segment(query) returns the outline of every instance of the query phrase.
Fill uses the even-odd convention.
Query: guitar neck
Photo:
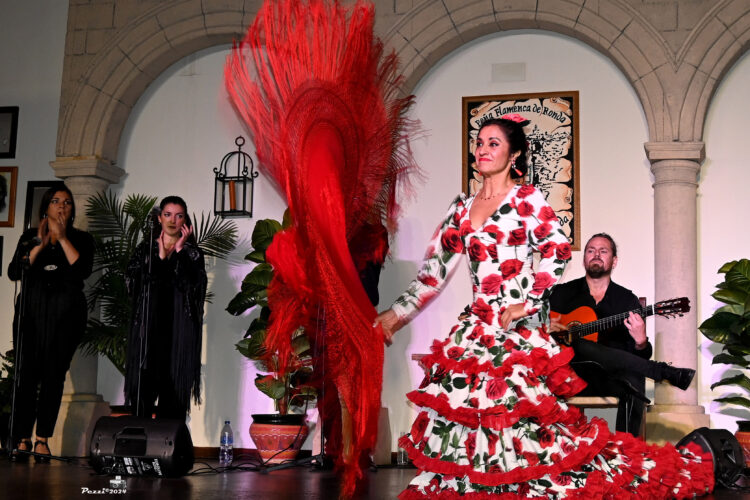
[[[568,330],[574,338],[580,338],[600,331],[609,329],[622,324],[631,312],[638,314],[642,317],[645,318],[654,314],[654,308],[652,304],[648,306],[643,307],[597,320],[592,322],[574,326]]]

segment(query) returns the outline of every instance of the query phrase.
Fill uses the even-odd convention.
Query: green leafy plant
[[[276,234],[282,230],[282,224],[272,218],[257,221],[252,234],[252,251],[244,258],[257,264],[244,278],[241,289],[229,303],[227,311],[234,315],[239,315],[252,308],[260,306],[260,314],[251,323],[243,338],[236,345],[236,349],[244,356],[254,362],[258,370],[267,374],[257,374],[255,384],[258,389],[273,400],[277,411],[283,415],[300,410],[304,402],[315,398],[315,389],[309,383],[312,373],[312,360],[309,340],[301,327],[290,333],[292,337],[292,351],[286,364],[288,368],[284,374],[279,372],[280,359],[278,353],[269,353],[265,347],[266,331],[271,310],[268,304],[267,288],[271,281],[274,270],[266,260],[266,251]],[[284,227],[289,226],[288,211],[284,216]]]
[[[11,411],[15,361],[14,349],[10,349],[4,354],[0,354],[0,422],[6,423]],[[4,428],[0,430],[6,430]]]
[[[98,303],[100,307],[100,318],[90,317],[81,345],[84,351],[90,354],[101,354],[107,357],[120,372],[124,374],[127,348],[127,340],[132,314],[131,302],[126,285],[127,266],[139,242],[149,236],[149,216],[158,198],[141,194],[129,194],[123,202],[111,192],[98,194],[89,199],[86,209],[88,220],[88,230],[95,239],[94,271],[98,277],[89,290],[87,300],[92,311]],[[233,222],[202,214],[199,220],[193,213],[194,234],[198,245],[207,257],[225,259],[237,246],[237,225]],[[206,300],[210,302],[212,295],[209,291]]]
[[[713,358],[712,364],[726,364],[738,369],[740,373],[736,374],[730,373],[717,382],[711,385],[711,389],[720,386],[736,386],[750,392],[750,378],[745,374],[750,362],[747,357],[750,353],[750,260],[742,259],[724,264],[718,272],[725,275],[723,281],[717,285],[718,290],[712,295],[715,299],[725,304],[698,327],[703,335],[715,343],[723,345],[721,352]],[[750,409],[750,398],[738,394],[719,398],[714,401]]]

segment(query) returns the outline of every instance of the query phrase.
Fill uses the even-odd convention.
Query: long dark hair
[[[62,182],[56,182],[42,195],[38,213],[40,223],[45,218],[49,206],[56,193],[61,191],[67,193],[71,200],[71,216],[67,223],[66,230],[72,228],[76,213],[76,208],[73,195],[69,188]]]
[[[478,133],[484,128],[491,125],[495,125],[501,129],[505,135],[510,147],[511,153],[520,152],[515,161],[514,167],[520,172],[520,176],[512,167],[510,174],[511,178],[523,178],[528,170],[527,157],[528,145],[526,136],[523,130],[523,122],[519,123],[505,118],[492,118],[481,123]]]

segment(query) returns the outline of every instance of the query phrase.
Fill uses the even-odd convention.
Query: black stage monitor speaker
[[[97,473],[138,476],[173,477],[182,476],[190,470],[194,464],[193,443],[187,427],[183,421],[170,419],[151,419],[129,416],[103,417],[97,421],[90,443],[90,463]]]
[[[704,452],[710,452],[713,460],[715,480],[719,484],[726,486],[734,485],[743,473],[744,458],[741,446],[734,435],[725,429],[710,429],[706,427],[701,427],[692,432],[679,441],[676,446],[678,448],[692,442],[700,446]]]

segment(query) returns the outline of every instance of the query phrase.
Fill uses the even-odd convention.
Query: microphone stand
[[[17,445],[14,441],[15,421],[15,416],[17,393],[21,379],[21,371],[23,360],[24,315],[26,307],[28,272],[31,265],[30,260],[30,251],[41,242],[36,236],[34,238],[24,243],[25,247],[21,260],[21,288],[19,301],[18,320],[15,325],[14,346],[14,378],[11,401],[11,409],[8,427],[7,448],[10,458],[15,453],[23,453],[32,454],[34,449],[26,450],[18,450]],[[37,241],[37,245],[32,244]]]
[[[149,239],[148,251],[147,272],[141,265],[141,292],[142,296],[141,305],[141,321],[139,337],[139,354],[138,377],[136,399],[136,417],[144,417],[145,407],[141,397],[141,382],[143,370],[148,367],[148,362],[147,358],[148,350],[148,331],[150,323],[150,306],[151,284],[153,249],[154,242],[153,237],[154,228],[155,224],[153,212],[149,214]]]

